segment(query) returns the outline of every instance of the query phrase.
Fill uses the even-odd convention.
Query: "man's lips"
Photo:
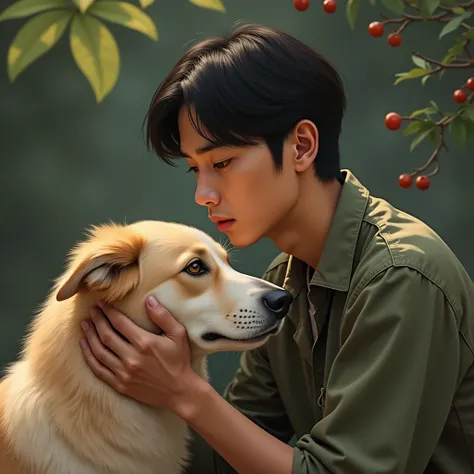
[[[228,230],[234,224],[235,220],[233,219],[227,219],[225,220],[221,220],[217,222],[217,227],[219,231],[223,231],[224,232]]]
[[[224,232],[230,228],[234,223],[235,219],[225,217],[221,216],[209,216],[209,219],[216,224],[219,231],[224,231]]]

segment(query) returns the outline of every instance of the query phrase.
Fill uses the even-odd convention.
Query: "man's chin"
[[[255,236],[243,235],[236,232],[228,232],[226,234],[229,240],[233,247],[238,248],[247,248],[256,243],[261,239],[259,238],[255,238]]]
[[[258,242],[265,236],[263,234],[255,230],[262,230],[260,229],[256,229],[254,225],[251,231],[242,230],[243,224],[239,222],[225,233],[232,246],[236,248],[245,248],[249,247]]]

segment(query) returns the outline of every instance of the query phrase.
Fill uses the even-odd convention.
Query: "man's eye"
[[[215,163],[214,166],[215,167],[219,169],[220,169],[224,168],[228,166],[232,160],[232,158],[230,159],[228,159]]]

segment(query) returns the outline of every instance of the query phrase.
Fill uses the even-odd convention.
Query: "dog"
[[[110,223],[90,227],[87,237],[70,251],[63,274],[56,279],[45,301],[31,322],[21,355],[8,369],[0,384],[0,473],[9,474],[179,474],[189,462],[188,442],[190,434],[185,422],[169,411],[149,407],[120,394],[96,377],[85,363],[79,343],[82,337],[81,322],[89,317],[89,310],[101,300],[111,303],[141,327],[156,334],[159,330],[146,315],[145,302],[148,295],[154,295],[186,329],[192,356],[192,368],[208,381],[206,359],[209,354],[221,351],[245,351],[260,346],[280,331],[292,300],[291,294],[270,282],[238,272],[230,266],[228,254],[222,246],[201,230],[180,223],[149,220],[125,225]]]

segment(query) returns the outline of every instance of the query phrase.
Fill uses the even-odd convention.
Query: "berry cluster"
[[[323,3],[323,8],[325,12],[331,14],[335,12],[337,7],[337,3],[336,0],[324,0]],[[293,3],[296,10],[300,11],[304,11],[308,9],[310,5],[310,0],[293,0]]]
[[[368,29],[369,34],[373,37],[379,37],[383,36],[385,30],[383,22],[375,21],[369,24]],[[388,44],[393,47],[397,47],[401,45],[402,41],[402,37],[400,33],[396,32],[390,32],[387,37]]]
[[[465,88],[470,91],[474,92],[474,77],[470,77],[466,82],[463,87],[454,91],[453,96],[453,100],[459,104],[462,104],[466,102],[468,98],[468,94],[463,90]],[[403,117],[395,112],[389,112],[385,118],[385,124],[386,128],[392,131],[396,131],[401,127],[403,120],[409,120],[409,117]],[[411,173],[404,173],[399,176],[399,186],[402,188],[410,188],[413,183],[413,176],[421,170],[415,170]],[[421,175],[416,178],[416,185],[418,189],[425,190],[429,188],[431,183],[430,180],[430,175]],[[435,174],[434,172],[431,176]]]

